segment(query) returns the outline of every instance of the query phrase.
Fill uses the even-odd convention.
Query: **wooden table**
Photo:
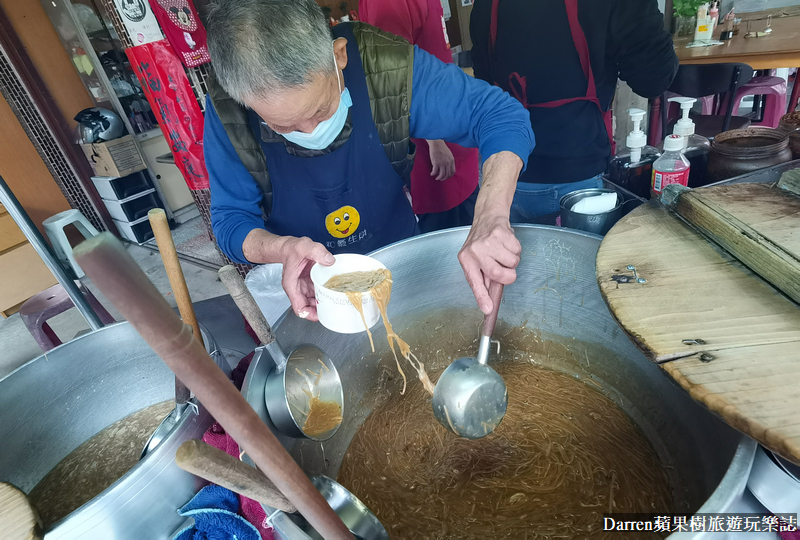
[[[747,63],[755,70],[775,69],[800,66],[800,16],[772,17],[772,33],[765,37],[751,38],[743,38],[747,31],[747,21],[751,19],[753,32],[764,30],[767,24],[766,17],[771,12],[760,12],[756,14],[745,14],[739,28],[739,33],[722,45],[706,47],[686,48],[687,44],[693,40],[693,36],[674,39],[677,55],[681,64],[703,64],[729,62]],[[719,39],[720,27],[714,33],[715,39]],[[773,12],[780,10],[769,10]]]

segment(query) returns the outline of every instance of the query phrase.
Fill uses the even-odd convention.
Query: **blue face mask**
[[[341,81],[338,74],[338,68],[335,63],[335,55],[334,57],[334,63],[337,74],[337,80],[339,83],[340,99],[338,107],[336,111],[330,118],[319,123],[311,133],[305,133],[297,131],[281,134],[285,139],[301,147],[312,150],[321,150],[330,146],[341,132],[346,122],[348,111],[352,103],[348,88],[341,90]]]

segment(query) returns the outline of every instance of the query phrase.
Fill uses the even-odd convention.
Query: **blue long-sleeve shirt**
[[[414,46],[414,55],[409,127],[411,138],[435,140],[440,139],[467,147],[478,147],[483,160],[501,151],[511,151],[522,159],[524,168],[535,143],[528,112],[512,97],[498,88],[468,76],[454,64],[445,64],[426,52]],[[261,189],[238,157],[211,102],[207,98],[204,131],[204,153],[210,183],[212,227],[218,243],[223,252],[235,262],[246,263],[242,247],[245,237],[254,229],[265,228],[260,206],[263,196]]]

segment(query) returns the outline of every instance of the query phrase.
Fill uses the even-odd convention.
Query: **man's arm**
[[[295,313],[300,317],[318,322],[314,286],[310,276],[311,267],[316,263],[329,267],[336,261],[322,244],[317,243],[306,237],[301,238],[275,235],[263,229],[253,229],[244,240],[243,247],[244,253],[248,260],[257,263],[283,263],[282,286],[288,297]]]
[[[610,57],[617,63],[620,79],[624,80],[636,94],[646,98],[654,98],[666,91],[676,74],[679,63],[675,53],[671,35],[665,30],[663,16],[658,8],[656,0],[620,0],[610,14],[610,25],[608,35]]]
[[[492,0],[475,0],[470,18],[470,35],[473,45],[471,52],[471,57],[473,65],[473,69],[475,77],[492,84],[489,62],[490,28]]]
[[[484,160],[483,179],[476,206],[472,229],[459,255],[459,259],[481,310],[485,313],[491,312],[493,306],[488,294],[488,286],[493,280],[507,285],[515,281],[521,247],[510,226],[509,213],[518,177],[534,147],[534,138],[528,113],[517,101],[500,89],[468,76],[459,67],[445,64],[415,47],[415,53],[410,124],[411,136],[415,138],[440,139],[467,147],[478,147]]]
[[[517,179],[522,169],[522,160],[512,152],[503,151],[491,156],[485,163],[483,169],[483,180],[476,203],[473,224],[469,234],[458,256],[466,277],[481,311],[486,314],[491,313],[493,306],[488,291],[490,283],[494,281],[507,285],[513,283],[516,278],[515,269],[520,261],[521,245],[515,237],[509,221],[509,212],[516,186]]]
[[[313,284],[308,273],[315,262],[328,266],[334,262],[333,256],[321,245],[307,238],[283,237],[275,235],[265,230],[260,205],[263,194],[250,173],[245,168],[235,151],[210,101],[207,98],[204,134],[204,150],[211,191],[211,213],[212,227],[219,246],[228,257],[239,263],[283,263],[282,285],[292,304],[293,309],[298,316],[317,321]]]
[[[204,130],[204,155],[209,178],[211,197],[211,219],[213,231],[220,249],[232,260],[239,263],[258,262],[267,262],[263,261],[248,260],[243,248],[244,240],[253,229],[264,230],[264,223],[260,204],[264,195],[237,155],[210,100],[207,97]]]
[[[410,111],[410,134],[412,138],[425,139],[440,139],[466,147],[478,147],[484,160],[501,151],[509,151],[517,155],[523,162],[523,170],[534,147],[534,137],[531,127],[529,114],[518,101],[502,90],[469,76],[453,64],[445,64],[419,48],[414,46],[412,97]]]

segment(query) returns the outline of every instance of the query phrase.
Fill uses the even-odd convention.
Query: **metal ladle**
[[[335,366],[330,358],[321,350],[310,345],[302,345],[286,356],[270,326],[238,272],[233,266],[227,265],[219,270],[219,277],[247,321],[263,345],[256,349],[256,354],[266,354],[276,367],[268,374],[264,392],[264,397],[269,416],[276,429],[293,438],[308,438],[318,441],[327,440],[335,434],[341,423],[322,433],[310,435],[304,431],[303,427],[311,406],[312,394],[321,402],[337,404],[343,415],[344,409],[344,400],[342,384]]]
[[[493,311],[484,317],[477,358],[463,357],[453,362],[442,374],[436,384],[432,401],[434,414],[438,421],[458,436],[473,439],[481,438],[493,432],[503,419],[507,409],[508,394],[504,380],[487,362],[491,346],[491,337],[495,328],[503,292],[503,285],[494,281],[488,290],[493,304]]]

